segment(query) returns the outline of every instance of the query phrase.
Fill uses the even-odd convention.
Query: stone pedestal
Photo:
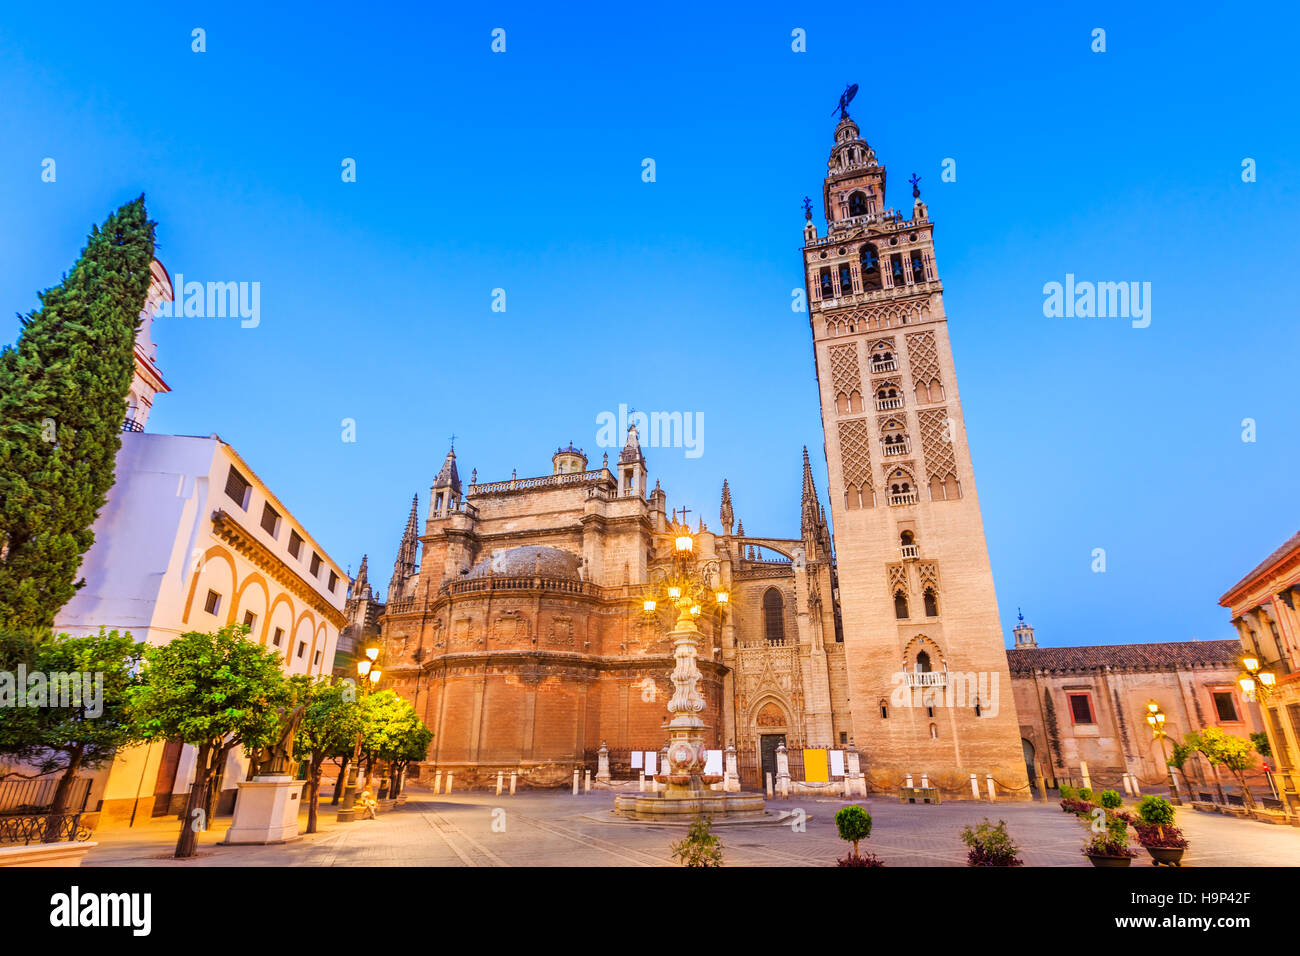
[[[250,781],[239,782],[233,822],[222,842],[227,845],[284,843],[299,837],[298,818],[304,781],[295,780],[288,776],[259,776]]]
[[[598,752],[598,766],[595,781],[595,786],[600,789],[606,789],[610,787],[612,780],[609,763],[608,749],[604,740]]]
[[[738,771],[737,752],[735,746],[731,744],[725,752],[725,782],[724,791],[729,792],[741,792],[741,786]]]

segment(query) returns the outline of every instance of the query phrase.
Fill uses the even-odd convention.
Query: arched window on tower
[[[860,191],[855,191],[849,198],[849,216],[854,217],[866,214],[867,211],[866,198],[865,194]]]
[[[911,251],[911,269],[914,283],[921,283],[927,281],[922,253],[918,248]]]
[[[938,617],[937,596],[933,587],[927,587],[924,592],[923,596],[925,613],[927,617]]]
[[[931,670],[931,663],[930,658],[927,652],[923,650],[918,653],[916,659],[916,665],[915,669],[917,673],[929,673]]]
[[[860,272],[862,283],[863,291],[882,289],[882,281],[878,251],[873,244],[867,243],[861,247],[859,255]]]
[[[831,271],[829,267],[823,267],[820,271],[819,282],[820,286],[821,298],[826,299],[834,297],[834,291]]]
[[[783,644],[785,639],[783,611],[784,604],[782,596],[779,590],[775,588],[769,588],[764,595],[763,606],[765,635],[768,642],[772,644]]]
[[[897,590],[894,596],[894,602],[896,618],[901,620],[908,618],[908,604],[906,594],[901,590]]]
[[[847,295],[853,292],[851,270],[848,262],[842,262],[839,266],[839,280],[840,290],[842,295]]]

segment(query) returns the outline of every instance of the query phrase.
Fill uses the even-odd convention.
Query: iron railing
[[[0,815],[7,814],[33,813],[51,809],[60,779],[53,777],[31,779],[18,779],[0,782]],[[73,782],[66,805],[67,810],[84,811],[88,801],[92,780],[88,777],[76,777]]]
[[[69,842],[90,840],[92,833],[91,829],[81,823],[82,813],[11,815],[0,816],[0,845]]]

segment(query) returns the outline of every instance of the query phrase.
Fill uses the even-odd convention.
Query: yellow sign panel
[[[805,781],[810,783],[829,782],[828,753],[827,749],[805,749],[803,753],[804,757],[804,775]]]

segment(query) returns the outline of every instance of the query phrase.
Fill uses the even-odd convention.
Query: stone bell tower
[[[998,611],[964,425],[932,237],[934,228],[914,177],[911,212],[887,207],[885,169],[847,111],[842,108],[822,189],[827,232],[819,237],[810,202],[805,202],[804,269],[825,440],[853,734],[875,787],[885,789],[922,774],[951,793],[970,795],[969,774],[977,773],[982,787],[989,772],[1005,796],[1028,798],[1027,782]]]

